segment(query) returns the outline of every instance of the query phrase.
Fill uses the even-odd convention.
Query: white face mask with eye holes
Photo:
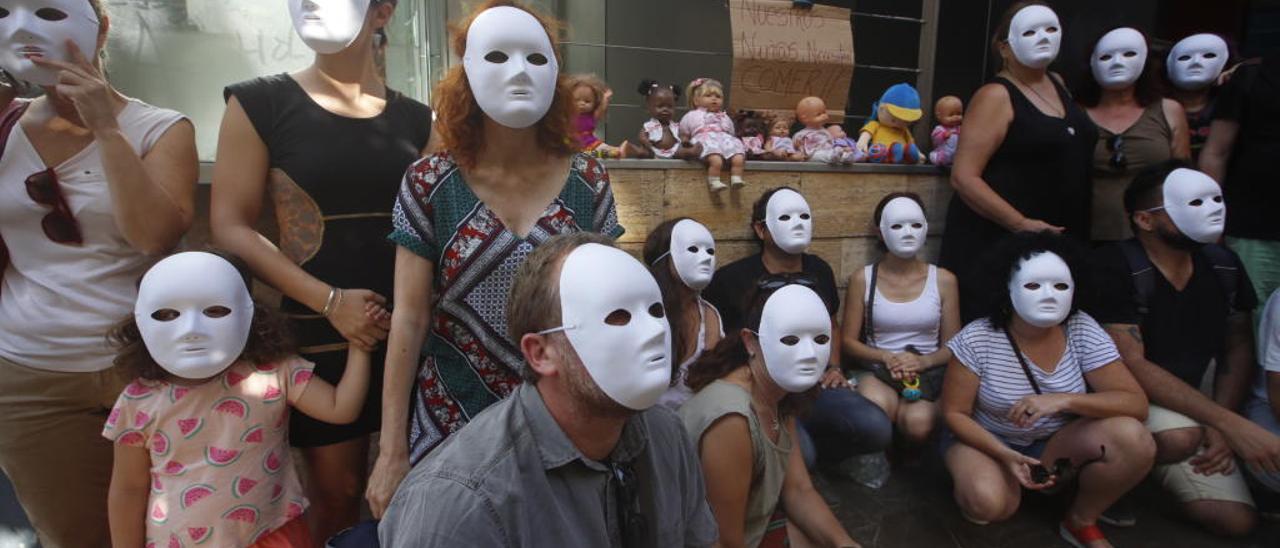
[[[58,71],[38,66],[31,61],[32,56],[59,61],[72,62],[66,44],[69,39],[75,43],[85,57],[92,60],[96,52],[99,20],[88,0],[0,0],[0,66],[18,79],[42,86],[51,86],[57,83]]]
[[[1056,13],[1046,6],[1032,5],[1019,10],[1012,19],[1007,40],[1015,59],[1024,66],[1035,69],[1043,69],[1049,66],[1058,55],[1062,36],[1061,27]]]
[[[542,335],[563,331],[594,382],[613,401],[632,410],[641,411],[654,405],[667,388],[671,378],[671,338],[660,291],[655,280],[639,261],[619,249],[589,242],[573,250],[563,261],[559,283],[562,326],[542,331]]]
[[[213,254],[201,252],[183,252],[168,257],[155,264],[142,279],[134,311],[134,317],[145,345],[155,362],[168,372],[180,378],[196,380],[209,378],[219,374],[238,359],[246,346],[254,312],[252,300],[240,274],[229,262]]]
[[[335,54],[347,48],[356,40],[363,28],[370,5],[372,0],[289,0],[289,9],[295,31],[306,46],[320,54]]]
[[[468,31],[463,66],[470,87],[480,109],[498,124],[515,129],[527,128],[535,124],[547,114],[555,96],[559,66],[547,33],[540,23],[529,13],[514,7],[504,6],[486,10],[476,17]]]
[[[1170,81],[1180,90],[1195,91],[1211,86],[1221,74],[1228,60],[1228,48],[1226,42],[1219,36],[1212,34],[1196,34],[1183,39],[1174,45],[1167,58],[1167,71]]]
[[[1165,210],[1177,228],[1190,239],[1203,244],[1216,243],[1221,237],[1225,228],[1226,209],[1221,188],[1212,178],[1202,172],[1185,168],[1180,168],[1172,171],[1166,178],[1162,188]]]
[[[792,255],[803,253],[810,246],[812,235],[812,216],[810,208],[804,197],[794,190],[783,189],[773,193],[766,206],[766,227],[776,245],[784,252]]]
[[[683,219],[674,225],[671,232],[669,254],[678,277],[687,286],[696,291],[700,291],[709,285],[715,270],[716,263],[714,238],[708,229],[702,224],[690,219]]]
[[[775,384],[787,392],[796,393],[804,392],[816,385],[826,369],[831,353],[832,324],[826,308],[822,300],[813,290],[801,285],[791,284],[778,289],[769,297],[764,306],[757,335],[768,374]]]
[[[1148,55],[1148,49],[1145,38],[1138,30],[1125,27],[1115,29],[1105,34],[1096,44],[1091,59],[1091,68],[1095,81],[1104,89],[1112,90],[1123,89],[1134,84],[1142,74]]]
[[[1038,253],[1020,262],[1011,277],[1008,288],[1014,310],[1026,323],[1043,329],[1061,324],[1070,313],[1072,307],[1075,285],[1070,269],[1063,259],[1054,253],[1045,251]]]
[[[905,197],[898,197],[888,202],[882,210],[879,228],[886,247],[895,256],[905,259],[914,258],[921,250],[927,237],[928,225],[923,210],[915,200]]]

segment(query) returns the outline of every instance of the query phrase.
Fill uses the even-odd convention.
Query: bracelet
[[[341,290],[335,287],[331,287],[331,289],[324,305],[321,311],[321,315],[327,318],[340,300]]]

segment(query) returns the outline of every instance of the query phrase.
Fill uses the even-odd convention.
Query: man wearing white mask
[[[1242,474],[1245,468],[1254,473],[1275,474],[1280,468],[1280,439],[1238,414],[1256,371],[1250,315],[1258,300],[1237,255],[1219,244],[1227,213],[1220,188],[1207,176],[1176,161],[1154,166],[1138,175],[1125,193],[1125,207],[1130,213],[1136,238],[1098,250],[1100,293],[1093,309],[1152,402],[1145,426],[1154,434],[1158,450],[1155,473],[1192,519],[1219,534],[1245,535],[1256,523],[1254,504]],[[1199,389],[1211,362],[1215,363],[1211,397]],[[1113,509],[1105,519],[1132,522],[1123,507]]]
[[[1170,85],[1166,87],[1170,97],[1181,104],[1187,115],[1187,123],[1190,135],[1190,147],[1193,161],[1197,160],[1209,136],[1214,109],[1218,81],[1229,59],[1229,50],[1226,42],[1219,35],[1203,33],[1189,36],[1179,41],[1171,48],[1166,60],[1166,77]]]
[[[1148,47],[1146,37],[1136,29],[1121,26],[1106,33],[1095,44],[1090,60],[1092,78],[1082,82],[1076,91],[1077,100],[1098,127],[1098,138],[1093,150],[1093,165],[1090,240],[1097,242],[1119,241],[1131,237],[1128,218],[1123,209],[1123,193],[1135,174],[1150,166],[1175,158],[1186,160],[1190,155],[1186,116],[1179,102],[1160,96],[1157,76],[1148,62]]]
[[[658,286],[644,266],[598,234],[580,233],[557,237],[537,248],[520,267],[512,291],[507,324],[525,359],[524,384],[507,399],[490,407],[438,448],[406,477],[380,524],[380,540],[383,547],[503,546],[711,546],[717,542],[717,528],[709,507],[696,453],[674,413],[655,405],[670,380],[670,334]]]
[[[739,260],[718,270],[704,293],[705,298],[721,313],[725,333],[733,333],[743,325],[747,302],[762,278],[771,275],[787,276],[807,285],[820,296],[827,309],[827,315],[839,332],[839,296],[832,267],[820,257],[806,253],[813,236],[813,217],[809,204],[799,192],[788,187],[778,187],[765,192],[753,205],[751,226],[761,246],[760,253]],[[807,464],[812,467],[819,461],[835,464],[855,455],[876,454],[888,446],[892,437],[892,426],[887,416],[873,403],[851,389],[840,368],[840,341],[836,339],[821,385],[823,389],[810,414],[802,421],[799,441]]]

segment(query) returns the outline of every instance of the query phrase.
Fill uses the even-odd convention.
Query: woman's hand
[[[352,344],[365,351],[373,351],[379,341],[386,340],[390,324],[390,314],[385,310],[386,298],[368,289],[340,289],[341,296],[327,317],[335,329]]]
[[[918,376],[920,372],[924,371],[927,367],[923,357],[915,354],[905,352],[901,353],[891,354],[886,364],[892,377],[896,380],[910,379]]]
[[[1009,455],[1002,459],[1006,469],[1010,471],[1023,487],[1032,490],[1042,490],[1050,488],[1055,484],[1057,477],[1051,474],[1044,483],[1036,483],[1033,478],[1031,470],[1033,466],[1040,466],[1041,462],[1037,459],[1009,450]]]
[[[378,455],[367,485],[365,496],[369,504],[374,519],[381,519],[389,505],[398,487],[406,476],[410,469],[407,455],[393,455],[385,452]]]
[[[1065,231],[1064,227],[1053,225],[1038,219],[1031,219],[1025,217],[1013,227],[1013,232],[1042,232],[1047,230],[1059,235]]]
[[[828,367],[819,383],[823,389],[844,388],[850,388],[849,381],[843,375],[839,367]]]
[[[112,90],[101,71],[88,60],[73,41],[67,40],[67,46],[72,62],[58,61],[40,57],[30,59],[36,64],[45,68],[59,70],[56,88],[58,94],[67,98],[73,103],[85,127],[96,134],[118,130]]]
[[[1007,419],[1020,428],[1027,428],[1033,425],[1042,418],[1066,411],[1071,398],[1069,394],[1042,394],[1026,396],[1013,405],[1008,412]]]

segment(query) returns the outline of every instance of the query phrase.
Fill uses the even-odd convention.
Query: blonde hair
[[[723,85],[717,80],[710,78],[699,78],[694,80],[689,84],[687,93],[688,101],[688,105],[690,109],[697,108],[696,100],[704,96],[713,90],[719,92],[722,97],[724,97],[724,92]]]

